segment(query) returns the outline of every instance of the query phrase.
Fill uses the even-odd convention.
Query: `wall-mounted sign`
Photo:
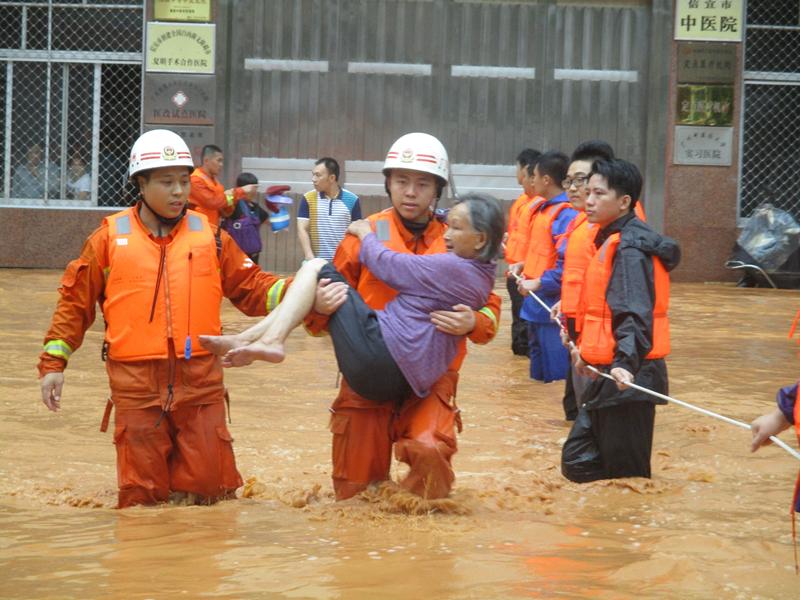
[[[732,162],[733,127],[705,127],[675,126],[673,163],[680,165],[730,166]]]
[[[180,21],[207,22],[211,20],[211,4],[212,0],[153,0],[154,19],[157,21],[161,20],[166,21]]]
[[[165,125],[145,124],[143,130],[148,131],[155,129],[167,129],[176,133],[182,137],[189,147],[195,165],[202,165],[201,156],[202,149],[204,145],[214,144],[220,146],[219,141],[215,139],[215,126],[191,126]]]
[[[214,77],[205,75],[146,74],[145,78],[143,98],[144,102],[143,114],[145,123],[192,125],[207,125],[214,124],[215,95],[216,89]]]
[[[721,83],[734,84],[737,66],[736,46],[725,43],[679,42],[677,52],[677,83],[700,83],[704,84]]]
[[[684,40],[741,42],[743,29],[743,0],[675,0],[675,40]]]
[[[678,85],[676,125],[724,126],[729,126],[733,124],[734,88],[730,85],[685,85]]]
[[[160,72],[213,74],[215,66],[215,24],[192,24],[147,22],[146,60],[146,72]]]

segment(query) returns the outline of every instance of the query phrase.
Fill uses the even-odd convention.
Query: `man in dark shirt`
[[[624,385],[631,382],[664,394],[669,393],[665,358],[669,351],[669,336],[666,310],[669,296],[669,272],[679,263],[680,250],[676,242],[653,231],[634,214],[634,206],[641,193],[642,179],[635,165],[619,159],[597,161],[592,165],[586,211],[589,221],[601,227],[595,239],[596,252],[587,268],[581,304],[583,319],[578,349],[573,356],[577,371],[596,377],[579,400],[579,413],[562,451],[562,473],[571,481],[582,482],[621,477],[650,477],[650,461],[656,403],[665,403]],[[585,368],[589,363],[614,377],[616,381],[597,377]]]

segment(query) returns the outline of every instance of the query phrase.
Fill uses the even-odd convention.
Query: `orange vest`
[[[616,345],[616,341],[613,334],[611,311],[606,302],[606,295],[612,272],[616,252],[620,242],[620,233],[614,233],[607,239],[590,260],[586,272],[580,311],[583,319],[579,341],[579,345],[582,358],[591,365],[608,365],[613,362]],[[653,257],[655,292],[655,299],[653,314],[652,348],[645,359],[654,359],[666,357],[670,351],[669,325],[667,316],[669,301],[669,276],[658,257]]]
[[[646,222],[646,217],[642,203],[640,199],[634,206],[634,213],[641,221]]]
[[[400,225],[394,209],[388,209],[368,217],[380,241],[388,248],[396,252],[411,253],[399,229]],[[397,292],[370,272],[366,267],[362,267],[357,286],[357,290],[367,305],[376,310],[380,310],[397,295]],[[418,252],[416,247],[413,253],[424,255],[445,253],[447,249],[444,240],[445,225],[433,219],[423,235],[433,241],[428,247],[421,243]]]
[[[179,357],[184,357],[187,335],[191,335],[191,355],[204,355],[209,353],[199,345],[198,334],[220,335],[220,305],[223,297],[214,235],[204,215],[189,211],[176,227],[171,241],[166,245],[159,244],[148,235],[133,207],[106,218],[109,237],[109,266],[104,293],[103,312],[107,326],[105,334],[109,357],[118,361],[134,361],[168,358],[170,338]],[[160,270],[162,270],[154,308],[154,297]]]
[[[540,278],[544,272],[555,267],[557,259],[556,244],[557,240],[552,239],[552,224],[562,210],[571,207],[567,201],[548,206],[542,209],[532,211],[534,214],[530,228],[530,234],[523,272],[527,279],[533,279]]]
[[[528,235],[530,227],[530,222],[533,212],[531,208],[540,198],[532,198],[523,192],[514,202],[511,207],[509,212],[508,235],[505,251],[505,258],[507,263],[512,264],[524,261],[527,250],[528,244]]]
[[[585,212],[580,212],[570,225],[567,231],[567,245],[565,251],[562,281],[561,304],[561,312],[571,318],[575,318],[578,311],[586,268],[595,252],[594,240],[598,229],[595,224],[589,223]]]
[[[198,177],[204,180],[210,188],[214,190],[214,195],[224,198],[225,194],[225,189],[222,184],[211,177],[201,168],[198,167],[192,172],[191,177]],[[209,209],[192,200],[192,195],[190,190],[189,205],[191,209],[203,214],[207,217],[209,223],[216,227],[220,225],[220,215],[218,210],[214,209]]]

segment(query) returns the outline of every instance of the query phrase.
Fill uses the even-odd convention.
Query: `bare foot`
[[[199,335],[200,344],[208,351],[218,356],[223,356],[229,351],[247,345],[248,342],[239,338],[238,335],[221,335],[217,336],[205,335]]]
[[[229,350],[224,356],[222,360],[223,367],[235,367],[244,366],[250,364],[256,360],[260,360],[274,363],[278,363],[283,361],[285,357],[285,352],[283,344],[277,343],[268,344],[258,341],[250,344]]]

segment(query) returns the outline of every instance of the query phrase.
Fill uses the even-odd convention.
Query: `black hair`
[[[339,182],[340,172],[340,167],[338,161],[331,157],[322,157],[315,162],[315,166],[324,165],[329,174],[334,175],[336,181]]]
[[[519,166],[527,168],[531,165],[534,165],[542,154],[540,151],[530,148],[526,148],[519,153],[516,158],[516,161]]]
[[[486,243],[475,258],[483,262],[489,262],[496,259],[500,252],[505,231],[505,219],[503,210],[498,200],[488,194],[472,193],[467,193],[456,200],[453,206],[464,203],[467,207],[472,228],[486,236]]]
[[[562,181],[566,178],[570,161],[566,155],[557,151],[548,151],[541,155],[534,165],[529,166],[528,171],[528,175],[533,175],[534,168],[538,167],[539,176],[549,176],[556,186],[560,186]]]
[[[602,140],[595,139],[582,142],[576,147],[571,156],[571,162],[582,160],[592,163],[597,160],[611,160],[615,158],[614,151],[610,144]]]
[[[208,158],[218,153],[223,153],[222,148],[212,144],[203,146],[201,153],[201,162]]]
[[[254,174],[247,172],[243,172],[238,175],[236,182],[236,187],[243,187],[247,185],[254,184],[258,184],[258,178]]]
[[[598,160],[593,163],[590,176],[599,175],[605,179],[609,188],[614,190],[617,194],[630,196],[631,200],[630,208],[633,209],[640,195],[642,187],[642,177],[640,171],[633,163],[620,159],[613,159],[611,160]]]

